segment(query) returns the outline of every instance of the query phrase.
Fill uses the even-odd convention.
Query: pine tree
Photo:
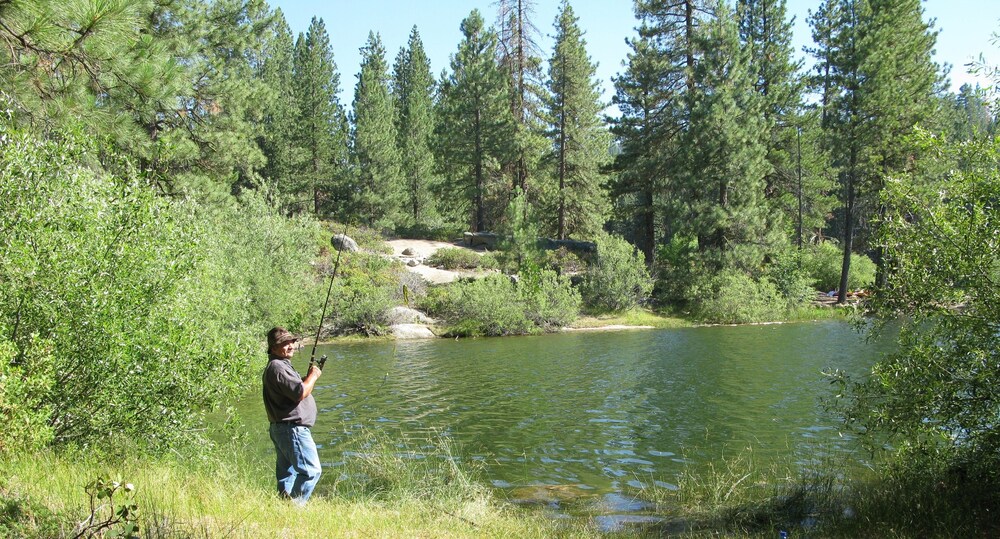
[[[941,79],[938,66],[930,59],[937,35],[923,19],[919,0],[838,0],[829,2],[811,19],[815,33],[823,37],[815,54],[824,62],[821,83],[825,89],[824,123],[832,156],[839,169],[844,191],[842,229],[843,264],[839,294],[840,301],[846,301],[848,277],[857,226],[866,226],[872,217],[883,212],[876,201],[885,177],[896,171],[904,171],[914,157],[903,141],[916,125],[929,119]],[[880,249],[875,249],[876,262],[882,265]],[[865,247],[867,236],[862,236],[860,244]]]
[[[687,97],[690,103],[688,127],[683,136],[684,163],[677,193],[683,205],[677,224],[680,233],[697,240],[700,263],[712,273],[733,267],[743,271],[760,266],[776,241],[769,217],[769,208],[764,199],[764,180],[769,167],[766,158],[768,132],[762,109],[762,99],[754,90],[748,52],[740,43],[735,17],[721,1],[716,7],[716,17],[708,21],[696,34],[696,47],[701,53],[692,76],[694,89]]]
[[[792,43],[792,21],[786,19],[786,0],[739,0],[736,5],[741,44],[749,51],[749,64],[752,70],[754,90],[761,101],[763,118],[770,135],[766,140],[768,161],[770,168],[765,178],[765,194],[776,211],[775,216],[784,216],[785,222],[801,224],[795,201],[801,193],[801,139],[804,80],[799,73],[803,62],[795,59]]]
[[[293,64],[294,48],[292,33],[280,9],[274,14],[274,21],[266,38],[263,61],[258,70],[258,74],[269,92],[263,118],[263,127],[259,137],[259,144],[268,162],[260,171],[266,181],[276,189],[279,194],[288,194],[294,196],[293,185],[296,163],[301,161],[301,152],[296,145],[295,126],[299,114],[294,92],[294,68]]]
[[[394,75],[392,87],[396,108],[397,145],[400,155],[405,197],[405,212],[413,226],[428,225],[436,217],[435,200],[433,193],[435,181],[435,164],[432,149],[434,124],[435,120],[433,103],[434,81],[424,47],[416,26],[413,26],[406,49],[401,49],[394,66]]]
[[[175,95],[176,116],[163,118],[155,127],[158,144],[152,159],[170,189],[203,198],[225,200],[233,191],[258,184],[258,170],[267,162],[257,142],[268,91],[261,79],[256,76],[264,35],[273,15],[263,0],[219,0],[206,6],[197,0],[180,0],[175,2],[161,4],[153,31],[157,39],[166,42],[174,54],[183,59],[187,80],[183,92]]]
[[[549,91],[548,108],[549,131],[554,151],[552,158],[557,186],[553,203],[555,211],[545,213],[556,216],[556,235],[559,240],[570,236],[593,237],[602,230],[607,212],[606,196],[602,187],[601,167],[607,162],[610,140],[600,116],[602,110],[595,66],[587,55],[585,42],[576,17],[568,1],[564,0],[555,24],[556,31],[554,52],[549,64]]]
[[[502,212],[506,204],[487,207],[491,180],[499,180],[499,166],[508,160],[511,153],[510,134],[512,130],[508,88],[505,75],[496,61],[497,40],[494,31],[484,28],[483,20],[478,10],[473,10],[461,25],[464,37],[451,61],[451,73],[442,81],[441,90],[440,119],[437,131],[441,163],[446,176],[450,196],[459,196],[462,203],[454,206],[460,211],[470,211],[473,231],[486,231],[492,223],[488,221],[487,211]]]
[[[389,77],[384,48],[378,35],[370,32],[366,46],[361,48],[361,69],[355,89],[352,115],[351,149],[355,167],[355,185],[353,191],[353,206],[358,217],[368,225],[393,225],[398,213],[402,208],[403,191],[393,102],[389,92]]]
[[[954,139],[959,140],[970,140],[981,137],[994,135],[996,131],[996,119],[991,112],[986,100],[985,92],[978,84],[974,87],[968,84],[963,84],[960,88],[958,94],[954,95],[950,107],[955,113],[953,123]]]
[[[665,68],[662,56],[658,54],[649,38],[641,38],[627,40],[632,50],[628,56],[626,73],[614,78],[616,93],[612,100],[622,114],[611,123],[611,132],[615,135],[617,152],[609,185],[615,215],[626,222],[625,230],[633,230],[633,241],[643,253],[647,266],[653,263],[657,232],[657,216],[656,199],[660,186],[664,184],[664,173],[657,164],[653,141],[655,125],[663,106],[660,85],[662,81],[660,74]]]
[[[514,148],[511,162],[503,164],[504,171],[511,179],[511,187],[520,189],[523,195],[537,200],[531,178],[539,173],[540,160],[548,147],[543,133],[544,127],[543,112],[544,90],[542,82],[541,53],[536,37],[540,33],[531,20],[534,10],[534,0],[498,0],[498,22],[499,28],[498,61],[508,76],[510,103],[514,131],[513,136]]]
[[[616,92],[615,102],[624,113],[612,126],[622,152],[615,159],[615,169],[618,175],[612,186],[618,208],[630,207],[637,224],[636,244],[642,249],[648,264],[652,262],[655,245],[660,240],[669,241],[673,234],[678,210],[672,192],[681,149],[677,139],[686,128],[686,119],[690,112],[690,103],[686,97],[694,88],[693,76],[696,59],[700,54],[695,45],[695,35],[704,18],[712,16],[707,0],[637,0],[635,10],[640,22],[638,39],[629,42],[633,49],[629,57],[629,69],[624,76],[615,80]]]
[[[154,23],[161,11],[147,2],[133,1],[94,3],[89,0],[37,0],[29,2],[0,2],[0,64],[0,96],[4,108],[10,107],[18,121],[43,131],[80,122],[90,132],[105,136],[116,146],[142,158],[147,169],[153,159],[155,142],[162,129],[163,122],[177,119],[176,96],[185,94],[187,80],[184,70],[174,58],[165,41],[153,38]]]
[[[323,20],[314,17],[306,33],[300,34],[296,42],[294,58],[294,89],[299,115],[296,124],[296,144],[303,149],[302,162],[295,168],[299,169],[293,190],[298,196],[292,203],[297,210],[309,209],[317,214],[336,209],[344,213],[347,206],[347,190],[344,184],[347,167],[347,119],[338,97],[339,78]]]

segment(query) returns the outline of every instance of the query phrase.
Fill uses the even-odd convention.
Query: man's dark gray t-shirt
[[[268,364],[263,373],[263,399],[269,422],[274,423],[290,423],[308,427],[312,427],[315,423],[317,415],[317,408],[312,394],[300,401],[301,396],[304,390],[302,378],[293,368],[289,360],[270,355]]]

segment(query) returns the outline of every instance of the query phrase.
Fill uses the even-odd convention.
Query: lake
[[[374,431],[391,439],[428,440],[446,434],[461,458],[478,461],[493,486],[506,489],[538,485],[566,485],[599,495],[609,495],[654,484],[671,489],[680,471],[711,463],[751,448],[757,463],[779,460],[805,470],[821,466],[830,456],[864,457],[855,440],[840,430],[838,420],[818,402],[832,390],[822,371],[837,368],[861,376],[892,343],[869,343],[846,322],[828,321],[811,323],[601,332],[575,332],[534,337],[429,340],[339,344],[318,349],[331,356],[314,394],[321,413],[313,431],[324,465],[335,470],[352,438],[362,431]],[[261,451],[271,451],[257,389],[240,410],[249,425],[261,424]],[[312,344],[297,353],[293,364],[304,374]]]

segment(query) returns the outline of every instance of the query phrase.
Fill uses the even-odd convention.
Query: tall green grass
[[[666,519],[662,529],[693,537],[748,537],[775,538],[784,530],[791,537],[857,538],[996,537],[1000,532],[1000,504],[996,482],[969,475],[960,470],[933,466],[931,462],[901,462],[897,460],[881,460],[874,466],[838,459],[817,464],[811,471],[802,471],[801,466],[791,462],[760,462],[751,448],[714,462],[687,469],[676,480],[676,488],[647,487],[635,490],[635,497],[655,502],[658,513]]]
[[[0,464],[6,472],[0,480],[0,537],[75,537],[79,525],[90,513],[85,486],[98,476],[135,484],[134,496],[120,500],[135,504],[142,537],[164,538],[351,537],[597,537],[585,522],[555,520],[503,504],[458,465],[445,438],[437,437],[430,446],[380,439],[371,433],[361,436],[341,467],[327,468],[313,499],[302,509],[274,495],[273,463],[268,456],[231,448],[206,458],[188,459],[179,456],[155,461],[139,459],[110,462],[84,456],[46,452],[30,456],[6,456]]]

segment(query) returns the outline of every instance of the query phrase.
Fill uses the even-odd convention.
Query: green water
[[[861,375],[887,347],[867,342],[844,322],[822,322],[779,325],[574,333],[523,338],[400,341],[335,345],[318,350],[331,356],[314,394],[321,412],[313,432],[325,466],[337,468],[352,437],[364,430],[409,440],[431,439],[441,433],[448,436],[461,459],[477,460],[494,486],[506,488],[535,485],[570,485],[602,496],[652,484],[670,488],[683,468],[712,462],[751,447],[757,463],[779,460],[808,470],[833,456],[864,457],[855,440],[838,430],[838,422],[817,401],[831,390],[821,371],[834,368]],[[242,411],[249,425],[260,424],[261,451],[270,451],[260,398],[247,398]],[[304,373],[311,346],[299,352],[293,364]]]

